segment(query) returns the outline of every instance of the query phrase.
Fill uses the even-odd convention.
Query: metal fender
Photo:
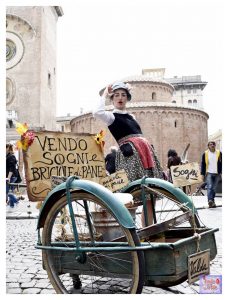
[[[165,192],[165,195],[167,195],[173,199],[178,201],[184,204],[189,208],[195,213],[196,213],[196,209],[192,201],[181,189],[176,187],[171,183],[167,181],[161,179],[155,178],[143,178],[132,182],[125,187],[121,192],[128,193],[129,193],[137,186],[139,186],[143,184],[148,185],[152,187],[157,188],[162,192],[160,193]]]
[[[128,210],[120,201],[115,194],[114,194],[106,188],[99,184],[88,180],[75,179],[71,184],[71,191],[84,191],[94,195],[100,199],[111,211],[116,217],[121,225],[126,228],[130,229],[135,227],[133,220]],[[56,202],[59,199],[66,193],[66,182],[64,182],[54,188],[47,196],[42,206],[38,221],[37,228],[38,229],[43,227],[47,215],[51,208]]]

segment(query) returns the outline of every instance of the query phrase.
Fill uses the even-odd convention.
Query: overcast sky
[[[87,1],[83,0],[74,2],[62,1],[61,6],[64,12],[64,16],[59,18],[57,27],[58,35],[57,54],[58,62],[57,66],[58,86],[58,102],[57,115],[64,115],[68,113],[78,114],[81,107],[87,112],[97,100],[99,90],[107,84],[116,80],[133,75],[140,75],[143,68],[154,68],[161,67],[166,68],[165,77],[196,75],[202,75],[202,80],[208,82],[204,92],[204,97],[203,101],[205,110],[210,116],[208,125],[210,134],[223,127],[221,115],[223,101],[225,101],[224,85],[224,38],[223,1],[185,0],[147,0],[101,0]]]
[[[133,75],[140,75],[143,68],[166,68],[165,77],[196,75],[201,75],[203,81],[209,82],[203,92],[204,96],[203,102],[205,110],[210,116],[208,124],[209,134],[223,128],[221,115],[224,110],[225,98],[225,68],[224,64],[225,56],[225,42],[227,38],[224,21],[225,17],[225,0],[76,0],[36,0],[22,0],[6,1],[2,0],[0,5],[60,5],[65,14],[57,20],[57,116],[69,114],[78,115],[82,107],[84,111],[90,110],[98,99],[98,91],[109,83]]]

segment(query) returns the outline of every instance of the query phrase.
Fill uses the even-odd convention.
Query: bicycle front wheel
[[[142,251],[124,250],[119,251],[116,247],[123,246],[129,246],[133,247],[140,244],[138,237],[135,230],[124,228],[120,225],[117,218],[101,200],[93,195],[85,192],[73,192],[71,196],[74,218],[77,227],[78,237],[81,247],[89,248],[91,251],[81,252],[76,253],[69,248],[75,247],[75,241],[66,196],[64,196],[57,201],[50,210],[46,218],[42,234],[42,245],[47,246],[61,246],[70,251],[56,250],[42,250],[43,262],[44,267],[54,288],[57,293],[84,293],[88,294],[99,293],[141,293],[143,287],[144,277],[144,257]],[[96,252],[92,251],[97,245],[104,248],[110,246],[114,248],[110,251],[97,250]],[[116,241],[120,236],[121,238],[121,243]]]

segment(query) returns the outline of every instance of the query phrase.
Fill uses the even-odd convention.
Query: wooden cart
[[[47,272],[50,280],[57,293],[141,293],[143,286],[165,287],[178,284],[189,278],[194,281],[199,275],[208,274],[210,261],[216,256],[216,243],[214,233],[219,229],[211,229],[200,226],[197,216],[197,212],[191,200],[180,189],[174,188],[172,184],[158,179],[144,178],[130,184],[123,192],[131,193],[138,199],[141,195],[141,205],[137,206],[133,215],[129,211],[119,200],[117,196],[99,184],[85,180],[81,180],[74,177],[69,177],[66,183],[60,184],[49,194],[43,205],[38,222],[38,242],[36,247],[42,250],[44,268]],[[137,220],[138,216],[136,210],[141,207],[141,213],[146,206],[142,205],[147,201],[153,201],[154,207],[154,223],[145,227],[138,225]],[[167,210],[159,202],[165,199]],[[97,211],[102,217],[97,221]],[[161,217],[163,215],[170,216],[165,219]],[[149,200],[148,195],[153,196]],[[171,218],[170,213],[175,214]]]

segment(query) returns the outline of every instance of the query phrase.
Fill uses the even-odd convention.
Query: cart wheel
[[[158,224],[172,219],[179,216],[186,212],[190,210],[184,205],[174,195],[153,187],[153,191],[149,188],[145,187],[145,197],[151,206],[151,219],[147,225],[154,224]],[[131,193],[135,202],[139,204],[136,213],[136,227],[139,229],[145,226],[144,219],[144,214],[142,213],[143,209],[141,198],[142,190],[140,186],[136,186],[130,193]],[[182,227],[189,227],[193,228],[195,227],[200,228],[200,222],[197,215],[195,213],[194,217],[190,218],[180,225]]]
[[[71,195],[71,200],[80,243],[82,247],[86,247],[88,250],[81,252],[70,251],[70,248],[75,247],[75,242],[66,196],[64,196],[57,201],[50,210],[46,218],[42,234],[42,245],[50,245],[63,246],[66,251],[58,250],[42,250],[43,261],[44,267],[47,272],[52,285],[57,293],[86,293],[90,294],[97,293],[141,293],[144,281],[144,256],[143,251],[119,251],[114,247],[123,246],[130,246],[141,245],[135,230],[123,228],[119,223],[117,218],[101,200],[93,195],[85,192],[73,192]],[[95,252],[91,251],[98,243],[100,247],[113,247],[112,251],[103,251],[99,250]],[[110,241],[115,240],[117,236],[122,236],[121,242]],[[104,220],[100,219],[101,214],[105,216]],[[75,278],[77,282],[75,289]]]

